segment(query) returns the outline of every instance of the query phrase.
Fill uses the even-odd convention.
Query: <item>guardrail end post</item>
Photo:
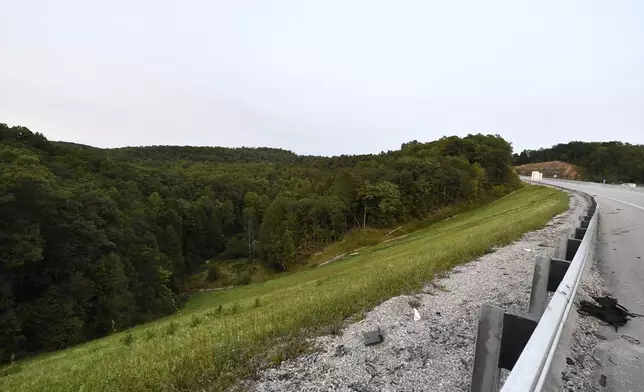
[[[547,305],[547,292],[555,292],[566,273],[571,261],[562,260],[555,258],[550,258],[542,255],[536,257],[529,309],[529,313],[538,317],[542,315]]]
[[[499,363],[504,316],[505,310],[495,306],[483,303],[481,307],[479,317],[479,322],[476,341],[475,350],[474,366],[470,388],[470,392],[497,392],[499,388],[500,372]]]
[[[568,237],[564,237],[562,238],[561,238],[558,246],[555,252],[555,253],[554,257],[560,259],[565,259],[566,257],[567,249]]]
[[[540,255],[536,257],[535,263],[529,308],[529,312],[540,318],[545,310],[547,303],[547,290],[549,277],[550,263],[550,258]]]

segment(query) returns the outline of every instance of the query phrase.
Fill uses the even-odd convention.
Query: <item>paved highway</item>
[[[644,314],[644,189],[592,183],[546,179],[542,183],[556,185],[585,192],[595,196],[599,209],[599,234],[596,255],[600,272],[609,293],[633,313]],[[598,344],[595,354],[602,364],[597,379],[603,374],[608,378],[604,391],[635,392],[644,391],[644,318],[635,318],[616,333],[614,329],[606,327],[599,332],[607,338]]]

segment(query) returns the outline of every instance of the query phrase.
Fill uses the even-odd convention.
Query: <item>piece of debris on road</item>
[[[380,328],[379,326],[377,330],[376,330],[363,333],[364,337],[364,342],[365,346],[369,346],[379,344],[383,342],[384,341],[384,337]]]
[[[640,317],[640,315],[629,312],[626,308],[618,304],[617,300],[609,296],[602,297],[592,297],[595,302],[600,305],[596,305],[587,301],[580,301],[580,305],[577,311],[582,315],[591,316],[595,317],[604,322],[613,326],[617,332],[618,328],[625,325],[631,319],[635,317]]]

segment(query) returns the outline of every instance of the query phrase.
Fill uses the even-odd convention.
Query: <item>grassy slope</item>
[[[214,265],[203,264],[204,270],[190,277],[182,287],[183,291],[190,293],[196,292],[202,289],[207,289],[222,288],[266,281],[276,277],[280,274],[259,263],[244,259],[238,259],[234,260],[219,261]],[[210,280],[208,276],[210,269],[216,270],[216,280]]]
[[[367,228],[355,230],[347,234],[342,240],[329,244],[320,252],[312,256],[302,268],[305,268],[318,265],[345,254],[350,253],[355,250],[368,246],[372,246],[381,242],[389,230]]]
[[[389,229],[377,229],[371,228],[355,230],[347,234],[342,240],[334,242],[328,245],[321,251],[309,258],[306,264],[298,268],[308,268],[333,261],[355,251],[361,251],[362,248],[376,245],[382,242],[388,242],[393,240],[398,237],[405,236],[415,231],[427,228],[447,218],[451,218],[457,214],[475,208],[470,206],[462,206],[460,207],[446,207],[434,213],[426,219],[409,222],[402,226],[393,230]]]
[[[77,391],[220,390],[230,385],[238,378],[250,375],[262,358],[275,362],[300,352],[296,337],[304,334],[327,333],[348,316],[361,312],[392,296],[417,290],[437,273],[481,255],[491,246],[503,245],[519,237],[522,233],[543,226],[552,216],[565,210],[568,204],[568,195],[548,188],[528,186],[499,201],[396,240],[363,249],[358,255],[323,266],[287,275],[268,281],[223,291],[196,294],[180,314],[63,351],[39,356],[0,371],[0,390],[19,391]]]

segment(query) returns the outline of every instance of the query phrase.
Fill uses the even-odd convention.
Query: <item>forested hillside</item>
[[[553,161],[562,161],[584,167],[586,180],[601,181],[606,180],[610,182],[629,182],[644,183],[644,145],[634,145],[617,141],[607,142],[586,142],[574,141],[564,144],[558,144],[546,149],[532,150],[525,150],[518,154],[514,154],[514,165],[521,165],[531,163]]]
[[[63,348],[172,313],[183,305],[182,282],[206,264],[212,265],[222,260],[238,258],[285,271],[328,243],[342,238],[349,231],[367,227],[390,227],[429,216],[443,207],[478,203],[505,194],[520,185],[512,166],[511,146],[499,136],[470,135],[464,138],[451,137],[428,143],[410,142],[395,151],[373,155],[328,157],[302,157],[288,151],[268,148],[148,147],[105,150],[71,143],[49,142],[42,134],[0,123],[0,358],[0,362],[41,351]]]

